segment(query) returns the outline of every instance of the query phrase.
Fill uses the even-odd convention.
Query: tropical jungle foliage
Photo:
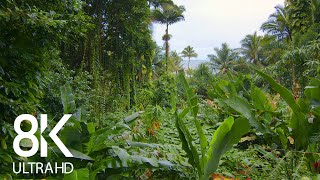
[[[187,77],[181,64],[183,56],[189,59],[198,56],[194,48],[188,45],[181,54],[169,50],[169,26],[184,19],[185,8],[169,0],[57,0],[53,1],[27,0],[22,1],[2,0],[0,4],[0,149],[0,179],[32,178],[37,179],[208,179],[319,179],[320,158],[319,154],[320,142],[320,0],[287,0],[284,5],[275,7],[275,12],[262,24],[261,29],[266,35],[250,34],[244,37],[239,48],[233,49],[226,43],[214,49],[207,63],[199,65],[196,69],[188,68]],[[13,128],[15,117],[27,113],[38,117],[42,114],[48,114],[50,130],[65,113],[73,116],[59,133],[59,137],[75,157],[66,159],[53,142],[49,142],[48,157],[40,159],[40,152],[29,158],[19,156],[14,153],[12,145],[16,134]],[[75,170],[70,174],[31,174],[23,176],[12,172],[12,162],[61,162],[67,160],[74,164]],[[164,47],[157,46],[152,39],[152,23],[165,24]],[[21,148],[28,149],[33,145],[26,140],[20,143]],[[22,129],[28,131],[30,124],[24,120]]]

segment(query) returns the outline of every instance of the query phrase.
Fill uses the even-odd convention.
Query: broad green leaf
[[[188,130],[185,125],[178,116],[176,113],[176,126],[178,130],[179,136],[182,143],[182,147],[185,152],[187,153],[188,157],[188,161],[192,166],[197,168],[199,175],[201,174],[202,170],[200,165],[199,156],[198,152],[197,151],[192,142],[192,138]]]
[[[245,100],[237,96],[233,95],[234,96],[230,96],[230,98],[226,99],[220,99],[226,104],[233,109],[241,114],[246,118],[248,119],[250,124],[254,127],[257,128],[258,131],[263,132],[264,132],[263,128],[260,122],[258,122],[251,110],[253,107]]]
[[[124,122],[127,123],[128,123],[134,120],[140,116],[140,113],[139,112],[135,112],[135,113],[125,118],[124,117]]]
[[[285,100],[292,110],[296,113],[301,111],[300,108],[300,106],[296,103],[293,95],[288,89],[281,85],[276,82],[273,78],[259,70],[255,68],[253,69],[270,84],[275,91],[279,93],[284,100]]]
[[[183,110],[178,116],[181,120],[182,119],[186,116],[189,111],[189,109],[187,108]]]
[[[253,67],[258,74],[262,77],[271,85],[274,90],[280,94],[282,98],[283,98],[293,111],[293,114],[289,122],[289,126],[291,127],[293,131],[293,135],[295,139],[295,145],[297,149],[302,149],[306,148],[307,144],[310,125],[307,120],[306,116],[303,112],[302,108],[300,106],[295,100],[293,95],[288,89],[281,85],[276,82],[273,78],[259,70]]]
[[[73,115],[73,116],[77,122],[86,122],[85,116],[86,112],[85,113],[85,108],[80,108],[82,107],[78,108],[77,108],[74,114]]]
[[[135,147],[140,147],[145,148],[143,147],[155,148],[158,146],[154,144],[152,144],[139,142],[127,141],[125,141],[129,144],[128,145]]]
[[[64,176],[64,180],[88,180],[89,178],[89,170],[86,168],[82,168],[84,169],[79,169],[75,170],[71,173],[69,174],[67,174]]]
[[[113,146],[123,142],[123,141],[114,142],[114,141],[110,139],[110,135],[111,136],[115,134],[121,134],[121,132],[127,129],[130,130],[130,126],[129,128],[126,124],[121,123],[117,123],[116,126],[109,128],[111,127],[101,129],[96,131],[92,134],[91,134],[89,142],[84,144],[87,146],[87,153],[85,154],[89,154],[96,151],[101,151],[99,150],[110,148]]]
[[[117,146],[113,146],[112,148],[115,153],[121,161],[122,162],[122,166],[124,167],[128,167],[128,163],[132,162],[131,161],[131,160],[130,156],[126,150],[121,148]]]
[[[313,124],[310,124],[305,116],[301,113],[293,113],[291,118],[289,124],[293,131],[293,137],[295,141],[295,146],[297,150],[305,149],[306,148],[309,141],[309,138],[312,133],[312,128]]]
[[[201,152],[202,153],[201,160],[202,166],[204,166],[204,162],[206,161],[206,155],[205,157],[206,148],[208,144],[207,139],[206,137],[199,121],[197,118],[197,115],[199,107],[197,97],[189,86],[183,74],[181,72],[178,77],[179,77],[179,80],[182,85],[184,92],[187,97],[188,105],[192,115],[193,115],[194,118],[193,118],[197,131],[200,140]]]
[[[92,123],[88,123],[86,124],[88,132],[90,133],[88,134],[93,134],[95,131],[95,127],[94,123],[90,122]]]
[[[67,114],[71,113],[71,114],[75,112],[76,110],[76,106],[73,93],[72,92],[71,86],[68,84],[66,84],[60,88],[61,94],[61,98],[64,109],[64,113]]]
[[[214,90],[216,92],[212,92],[214,93],[219,97],[223,97],[228,96],[228,95],[237,93],[233,85],[228,81],[224,80],[221,80],[215,85]]]
[[[3,137],[1,140],[1,145],[2,149],[7,150],[7,144],[5,139]]]
[[[169,100],[172,109],[174,113],[177,109],[177,93],[175,92],[176,93],[172,93],[170,96],[170,102]]]
[[[272,110],[270,102],[268,101],[265,95],[261,89],[252,85],[251,92],[251,98],[255,109],[266,111],[270,111]]]
[[[159,160],[158,162],[160,166],[169,168],[174,167],[174,163],[173,165],[170,161],[164,160]]]
[[[207,175],[210,173],[215,171],[218,166],[220,158],[219,156],[222,156],[223,152],[223,148],[218,147],[222,145],[224,138],[231,129],[233,125],[234,121],[233,117],[230,117],[225,120],[224,121],[215,132],[212,139],[210,143],[210,147],[208,151],[207,158],[208,156],[208,161],[205,168],[205,175]]]
[[[158,160],[157,159],[153,157],[149,158],[145,157],[142,157],[141,159],[143,163],[147,163],[151,165],[153,167],[159,167]]]
[[[65,126],[60,132],[60,136],[59,136],[61,140],[67,147],[71,147],[76,150],[81,151],[82,151],[82,141],[81,137],[82,135],[80,131],[77,127],[73,126]]]
[[[312,78],[310,83],[311,84],[304,89],[306,89],[305,92],[306,96],[311,100],[315,100],[319,102],[320,102],[320,79]]]
[[[198,113],[198,109],[196,108],[198,105],[198,101],[196,96],[193,92],[191,88],[189,86],[183,74],[181,72],[178,77],[179,77],[179,80],[183,88],[184,92],[185,96],[186,95],[189,108],[191,111],[192,116],[196,117],[197,113]]]
[[[69,150],[73,156],[73,158],[84,160],[87,160],[92,161],[93,159],[85,154],[79,151],[72,149],[69,148]]]
[[[223,154],[232,148],[234,144],[238,143],[242,136],[248,132],[250,127],[247,119],[239,119],[235,121],[233,117],[229,117],[221,124],[214,134],[212,140],[210,144],[210,147],[207,153],[208,161],[205,168],[204,174],[201,179],[205,180],[209,178],[209,176],[215,172],[219,164],[220,159]]]
[[[287,144],[288,140],[283,130],[284,129],[278,128],[276,128],[276,133],[277,133],[283,147],[287,148]]]

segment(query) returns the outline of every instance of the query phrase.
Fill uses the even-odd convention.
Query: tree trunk
[[[131,72],[130,87],[130,110],[135,104],[135,98],[136,94],[135,96],[136,87],[135,84],[136,86],[136,78],[135,63],[133,62],[131,66]]]
[[[190,70],[190,65],[189,67],[190,63],[190,58],[189,56],[188,67],[189,72]]]
[[[168,66],[169,52],[169,41],[168,43],[169,39],[169,35],[168,30],[169,25],[167,22],[166,35],[165,42],[165,46],[166,60],[166,72],[168,72]]]

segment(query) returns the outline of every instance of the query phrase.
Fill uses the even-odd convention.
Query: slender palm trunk
[[[189,56],[188,66],[188,70],[190,70],[190,65],[189,67],[190,63],[190,58]]]
[[[169,37],[168,29],[169,25],[167,22],[166,34],[165,45],[166,60],[166,73],[168,70],[168,66],[169,52],[169,41],[168,43],[169,39],[168,37]]]

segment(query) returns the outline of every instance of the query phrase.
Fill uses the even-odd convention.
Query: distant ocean
[[[204,63],[211,62],[208,60],[195,60],[191,59],[190,62],[190,68],[195,69],[201,64]],[[188,67],[188,60],[184,60],[180,63],[182,64],[184,69],[187,69]]]

